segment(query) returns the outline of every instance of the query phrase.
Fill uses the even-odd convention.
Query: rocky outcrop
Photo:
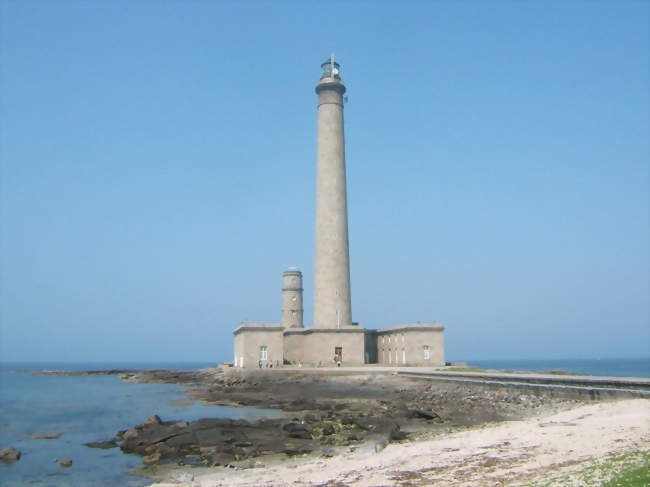
[[[83,445],[86,446],[90,448],[103,449],[108,449],[115,448],[119,445],[113,440],[110,440],[106,441],[90,442]]]
[[[430,421],[434,421],[443,422],[442,418],[435,412],[431,411],[426,411],[418,409],[417,409],[413,411],[413,413],[414,417],[421,418]]]
[[[327,457],[352,449],[365,449],[370,453],[380,451],[391,442],[404,440],[407,436],[444,434],[456,428],[509,419],[519,419],[539,412],[541,408],[561,406],[564,401],[541,394],[524,394],[503,388],[481,387],[470,384],[417,381],[409,378],[386,375],[358,374],[311,374],[279,370],[275,371],[212,373],[208,371],[182,372],[147,371],[122,375],[129,381],[177,382],[185,385],[200,386],[186,391],[188,396],[205,404],[254,406],[281,409],[287,412],[286,419],[261,419],[254,423],[224,419],[204,419],[192,422],[166,421],[155,415],[141,424],[117,433],[113,440],[125,452],[141,455],[145,466],[163,463],[187,463],[207,465],[261,465],[260,457],[281,454],[292,456],[310,453]]]
[[[7,463],[12,463],[19,460],[21,456],[21,451],[17,450],[12,447],[6,447],[0,451],[0,461]]]
[[[45,439],[49,440],[56,439],[60,438],[62,435],[62,433],[49,433],[47,434],[35,434],[29,435],[27,436],[31,439]]]

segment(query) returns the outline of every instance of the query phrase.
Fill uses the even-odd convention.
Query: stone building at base
[[[302,365],[306,367],[336,366],[339,361],[344,365],[380,364],[386,366],[445,366],[443,334],[444,328],[439,323],[415,324],[405,324],[376,330],[364,328],[355,323],[350,326],[338,328],[328,328],[302,327],[302,274],[296,269],[288,269],[283,276],[283,323],[243,323],[234,330],[234,366],[248,368],[288,365]]]

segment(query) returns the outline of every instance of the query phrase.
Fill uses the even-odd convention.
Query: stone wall
[[[306,329],[296,329],[294,330],[285,330],[283,339],[284,341],[284,359],[293,365],[305,364],[304,346],[303,346]]]
[[[323,329],[309,328],[302,330],[286,330],[284,336],[286,355],[288,360],[308,366],[337,366],[334,359],[336,347],[342,347],[342,365],[364,365],[364,341],[365,329],[358,327],[349,327],[340,329]]]
[[[436,323],[431,324],[423,324],[403,325],[377,330],[377,337],[378,363],[390,366],[445,366],[444,351],[443,327]]]
[[[266,360],[261,360],[264,367],[272,363],[274,367],[278,364],[283,364],[283,327],[279,324],[269,324],[247,323],[237,328],[234,332],[235,338],[235,360],[234,364],[236,367],[251,368],[259,367],[260,358],[260,347],[266,347]]]

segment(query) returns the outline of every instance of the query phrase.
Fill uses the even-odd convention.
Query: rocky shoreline
[[[158,370],[144,371],[109,371],[129,382],[139,383],[158,382],[190,386],[186,392],[189,398],[207,405],[246,406],[281,409],[288,415],[281,419],[261,419],[253,423],[241,420],[207,418],[192,422],[154,416],[142,424],[117,432],[114,438],[86,445],[90,447],[108,448],[118,446],[124,452],[142,456],[141,474],[154,478],[163,478],[169,467],[188,465],[211,467],[252,468],[302,457],[331,457],[353,451],[379,452],[390,443],[429,439],[489,423],[515,420],[574,407],[581,401],[535,392],[527,393],[495,387],[482,387],[472,384],[420,380],[384,373],[337,370],[281,369],[244,371],[230,367],[195,371]]]

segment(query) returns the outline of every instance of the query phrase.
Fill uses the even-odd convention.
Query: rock
[[[302,439],[312,439],[312,431],[309,426],[298,423],[293,422],[283,425],[282,429],[288,433],[289,437],[293,438]]]
[[[324,448],[321,452],[321,456],[325,458],[330,458],[336,456],[337,453],[336,450],[335,450],[331,448]]]
[[[161,424],[162,422],[159,416],[155,414],[154,414],[143,423],[144,426],[154,424]]]
[[[358,417],[353,419],[353,424],[363,430],[368,431],[374,428],[373,421],[365,418],[358,418]]]
[[[90,448],[105,449],[109,449],[114,448],[118,446],[116,442],[113,440],[107,440],[109,441],[90,442],[83,445],[86,446]]]
[[[155,453],[145,456],[142,457],[142,461],[143,465],[152,465],[156,464],[160,461],[161,457],[161,456],[160,452],[155,452]]]
[[[247,447],[252,447],[253,445],[253,443],[249,441],[245,440],[242,440],[233,442],[233,443],[234,446],[242,448]]]
[[[121,438],[122,441],[130,440],[139,436],[139,432],[136,428],[132,428],[122,433]]]
[[[414,416],[417,417],[428,420],[437,420],[438,422],[442,422],[442,418],[435,412],[432,411],[430,412],[424,410],[418,409],[417,409],[413,411]]]
[[[53,439],[57,439],[61,437],[63,435],[60,433],[53,433],[49,434],[40,434],[28,435],[29,438],[34,439],[49,439],[47,440]]]
[[[17,450],[12,447],[7,447],[0,451],[0,461],[7,463],[12,463],[19,460],[21,456],[21,451]]]
[[[303,418],[305,422],[313,423],[321,420],[321,415],[318,413],[306,413]]]
[[[185,399],[183,400],[175,400],[169,401],[169,404],[175,406],[192,406],[195,402],[195,400],[191,399]]]
[[[331,435],[335,433],[335,429],[333,425],[330,423],[324,423],[323,426],[323,430],[322,428],[323,435],[327,435],[327,436]]]
[[[309,446],[301,446],[289,445],[281,451],[289,456],[294,456],[304,454],[308,454],[312,452],[313,448]]]
[[[230,464],[234,462],[235,458],[233,454],[228,453],[224,452],[218,452],[204,456],[204,460],[208,466],[225,466]]]
[[[72,460],[70,459],[64,459],[59,462],[59,465],[64,468],[70,468],[72,465]]]
[[[255,468],[256,466],[256,461],[252,459],[248,459],[237,463],[237,467],[241,469],[248,469]]]

